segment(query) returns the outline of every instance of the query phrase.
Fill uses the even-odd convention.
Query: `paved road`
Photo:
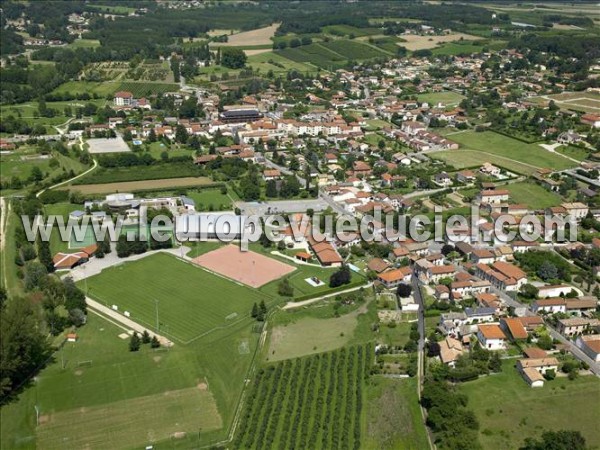
[[[572,342],[563,336],[557,331],[548,324],[546,322],[546,326],[552,338],[559,340],[563,344],[567,345],[572,353],[579,359],[583,361],[589,365],[591,371],[598,377],[600,377],[600,363],[595,362],[594,360],[589,357]]]
[[[287,168],[283,166],[279,165],[265,157],[265,165],[271,168],[276,169],[277,169],[282,173],[286,175],[295,175],[302,188],[306,187],[306,180],[293,172]]]
[[[142,333],[146,331],[152,336],[156,336],[160,343],[164,346],[169,347],[173,346],[173,342],[163,336],[158,334],[151,329],[145,327],[118,312],[113,310],[86,296],[86,302],[89,308],[97,311],[122,325],[126,328],[132,330]]]
[[[326,202],[328,206],[332,208],[332,210],[341,215],[352,215],[346,211],[343,207],[343,206],[338,203],[337,203],[326,193],[322,191],[319,194],[319,198]]]
[[[326,202],[321,199],[300,199],[298,200],[270,201],[264,202],[237,202],[236,205],[245,215],[261,215],[299,212],[305,212],[309,209],[313,209],[313,211],[318,212],[327,209],[328,205]]]

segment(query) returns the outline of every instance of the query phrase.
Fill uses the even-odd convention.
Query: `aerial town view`
[[[597,1],[255,0],[0,0],[0,450],[250,449],[257,450],[600,450],[600,5]]]

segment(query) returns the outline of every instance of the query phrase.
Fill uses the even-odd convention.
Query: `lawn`
[[[231,198],[226,194],[222,194],[220,189],[202,189],[198,190],[187,190],[187,196],[195,201],[195,207],[197,211],[211,210],[226,210],[231,209]]]
[[[458,105],[465,97],[462,95],[455,92],[449,91],[444,91],[442,92],[436,92],[421,94],[417,97],[420,102],[427,102],[432,105],[436,105],[439,103],[450,106]]]
[[[260,245],[252,245],[251,250],[257,251],[280,260],[285,263],[295,265],[296,270],[286,277],[294,289],[294,298],[305,297],[313,297],[326,294],[333,292],[329,285],[329,280],[332,274],[339,269],[335,268],[329,268],[317,267],[310,265],[296,265],[291,260],[277,257],[259,249]],[[276,280],[261,287],[260,290],[270,296],[278,296],[277,292],[280,281]],[[337,288],[337,290],[342,290],[367,282],[364,277],[351,271],[352,278],[350,284]],[[315,277],[324,282],[323,286],[313,286],[304,280]]]
[[[319,317],[319,309],[325,309],[324,304],[320,304],[309,308],[309,311],[301,310],[280,311],[274,319],[275,324],[269,333],[268,342],[268,351],[266,355],[267,361],[277,361],[285,359],[295,358],[311,354],[334,350],[343,346],[349,342],[352,337],[357,326],[357,316],[365,310],[362,308],[340,316],[327,318]]]
[[[477,166],[485,162],[497,164],[509,170],[524,174],[529,174],[540,168],[550,168],[556,170],[562,170],[574,167],[575,163],[564,157],[547,151],[535,144],[528,144],[492,131],[479,132],[471,131],[451,133],[446,136],[461,145],[460,150],[454,150],[435,153],[434,157],[446,160],[457,168]]]
[[[474,411],[480,423],[480,440],[484,448],[492,450],[497,449],[518,448],[526,437],[539,437],[544,430],[580,430],[590,447],[600,446],[600,410],[596,407],[600,393],[600,381],[592,376],[581,377],[573,382],[565,378],[558,378],[545,384],[544,388],[530,388],[514,367],[515,360],[504,360],[502,373],[482,378],[459,385],[459,391],[469,396],[468,408]]]
[[[362,418],[364,439],[362,448],[370,450],[402,449],[409,450],[418,450],[429,448],[427,437],[418,402],[417,387],[417,381],[414,377],[400,380],[385,378],[381,376],[373,376],[366,385],[365,392],[366,400]]]
[[[132,319],[152,329],[157,329],[157,309],[160,332],[180,342],[188,343],[223,327],[228,327],[249,316],[253,303],[263,300],[268,303],[272,297],[213,274],[195,265],[183,261],[169,254],[159,253],[136,261],[128,262],[106,269],[100,274],[87,279],[87,287],[89,296],[108,306],[117,305],[120,311],[129,311]]]
[[[209,432],[222,429],[223,423],[203,361],[186,348],[174,346],[170,351],[153,351],[145,344],[138,353],[128,352],[128,341],[118,337],[124,330],[90,312],[87,325],[77,330],[79,340],[75,343],[67,343],[54,356],[54,361],[39,374],[35,383],[20,395],[18,401],[2,408],[2,448],[40,448],[53,449],[76,448],[142,448],[150,443],[171,440],[174,433],[181,432],[193,435],[197,441],[198,431]],[[35,404],[39,409],[39,426],[36,427]]]
[[[541,186],[531,182],[520,182],[506,185],[505,187],[510,193],[511,200],[515,203],[527,205],[529,208],[537,210],[543,209],[560,204],[562,200],[558,194],[548,191]]]
[[[554,149],[559,153],[575,159],[581,161],[587,159],[589,155],[589,152],[582,148],[568,145],[562,145]]]

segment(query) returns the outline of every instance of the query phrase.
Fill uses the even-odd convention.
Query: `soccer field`
[[[254,303],[263,300],[268,304],[272,297],[213,274],[199,267],[183,261],[169,254],[159,253],[136,261],[128,262],[106,269],[100,274],[87,279],[88,295],[107,306],[117,305],[120,312],[128,311],[136,322],[155,330],[158,316],[159,332],[181,343],[188,343],[218,328],[224,328],[248,316]]]

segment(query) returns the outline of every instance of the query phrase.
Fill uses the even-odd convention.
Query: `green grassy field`
[[[87,325],[77,330],[80,340],[56,353],[52,363],[39,374],[37,383],[22,393],[17,401],[0,409],[2,428],[0,436],[2,449],[65,448],[95,448],[118,449],[141,448],[152,443],[156,449],[190,448],[205,446],[225,438],[232,421],[258,340],[258,334],[252,333],[249,321],[224,329],[188,346],[176,345],[169,350],[153,351],[146,346],[138,353],[128,352],[128,341],[117,336],[125,331],[90,312]],[[36,428],[35,404],[40,408],[40,426]],[[244,343],[249,352],[240,353],[240,343]],[[105,432],[101,437],[96,430]]]
[[[382,33],[383,29],[375,27],[360,28],[349,25],[339,24],[337,25],[331,25],[323,27],[322,31],[326,33],[331,34],[335,36],[346,36],[353,35],[356,37],[377,35]]]
[[[74,181],[74,185],[87,185],[117,183],[135,181],[140,181],[196,177],[198,174],[198,168],[190,163],[175,163],[169,162],[147,166],[108,168],[100,167],[89,174]],[[152,182],[149,181],[148,188],[152,188]]]
[[[152,329],[156,329],[156,301],[158,301],[160,332],[180,342],[189,342],[209,333],[220,327],[227,327],[249,316],[253,303],[263,300],[268,303],[271,298],[252,289],[212,274],[199,267],[178,259],[171,255],[161,253],[106,269],[102,273],[86,280],[89,295],[109,307],[114,304],[118,305],[120,311],[130,311],[132,319]]]
[[[346,61],[345,57],[327,48],[319,43],[314,43],[309,45],[293,48],[288,48],[281,50],[277,50],[276,54],[281,55],[293,61],[303,63],[310,63],[326,69],[340,65]]]
[[[365,391],[366,400],[362,418],[364,438],[362,448],[368,450],[385,450],[390,449],[418,450],[429,448],[426,432],[418,402],[417,387],[417,380],[413,378],[398,380],[391,379],[380,376],[372,376],[366,386]]]
[[[432,53],[435,55],[469,55],[473,53],[480,53],[485,46],[472,43],[465,43],[449,42],[432,49]]]
[[[372,348],[368,346],[355,346],[328,353],[277,363],[258,371],[252,382],[252,388],[246,401],[245,410],[234,440],[233,448],[255,449],[262,448],[267,442],[269,448],[305,448],[309,449],[360,448],[361,438],[361,416],[363,408],[362,395],[372,356]]]
[[[481,425],[479,436],[483,447],[490,450],[516,448],[522,445],[525,438],[531,436],[539,437],[543,430],[578,430],[584,435],[590,448],[600,446],[600,410],[594,407],[600,394],[600,381],[594,376],[581,377],[573,382],[565,378],[558,378],[545,384],[544,388],[530,388],[514,367],[514,360],[504,360],[502,373],[458,385],[460,392],[466,394],[469,398],[468,408],[474,411]]]
[[[536,184],[531,182],[520,182],[506,185],[505,187],[510,193],[511,200],[515,203],[527,205],[529,208],[538,210],[553,206],[556,206],[561,203],[562,199],[557,193],[551,192]]]
[[[437,105],[439,103],[450,106],[458,105],[464,97],[464,96],[455,92],[449,91],[445,91],[441,92],[435,92],[423,94],[419,94],[417,98],[422,102],[427,102],[433,105]]]
[[[120,82],[107,82],[73,81],[69,81],[55,88],[53,93],[57,94],[61,93],[70,93],[76,95],[86,93],[91,95],[96,94],[103,98],[109,95],[111,95],[118,91],[120,86]]]
[[[98,47],[101,45],[99,40],[95,39],[76,39],[71,43],[67,46],[74,49],[81,48],[93,48]]]
[[[268,350],[266,356],[267,361],[279,361],[332,350],[339,348],[348,343],[352,337],[357,326],[357,318],[362,310],[357,310],[337,317],[321,318],[318,313],[323,306],[321,302],[318,306],[312,308],[312,314],[301,311],[280,312],[274,319],[276,325],[270,330],[268,340]]]
[[[452,164],[457,168],[470,167],[487,162],[493,163],[522,174],[529,174],[540,168],[551,168],[555,170],[561,170],[573,167],[577,164],[568,159],[543,149],[536,144],[528,144],[491,131],[479,132],[468,131],[448,134],[448,138],[460,144],[461,148],[457,150],[438,152],[432,155],[436,158],[443,159]]]
[[[232,208],[231,200],[227,194],[222,194],[220,189],[203,189],[199,190],[187,190],[187,196],[195,201],[197,211],[213,210],[224,210]]]
[[[263,73],[268,73],[269,69],[275,73],[286,73],[290,70],[296,70],[303,73],[311,73],[316,72],[317,67],[309,63],[294,61],[285,57],[281,54],[277,52],[267,52],[249,56],[247,65],[259,70]]]
[[[258,251],[268,256],[272,257],[288,264],[292,264],[298,269],[286,277],[294,289],[294,297],[313,296],[324,295],[331,291],[329,284],[330,275],[339,269],[336,268],[329,268],[317,267],[306,265],[294,265],[292,261],[272,255],[267,251],[263,251],[259,249],[259,245],[251,246],[251,250]],[[278,296],[277,292],[280,281],[276,280],[261,287],[260,290],[270,296]],[[366,279],[360,275],[351,271],[351,284],[344,287],[340,287],[340,289],[345,289],[362,283],[366,283]],[[306,282],[305,279],[315,277],[325,283],[324,285],[315,287]]]
[[[326,48],[340,55],[349,60],[362,60],[379,57],[388,56],[388,55],[377,48],[357,41],[340,39],[321,44]]]

